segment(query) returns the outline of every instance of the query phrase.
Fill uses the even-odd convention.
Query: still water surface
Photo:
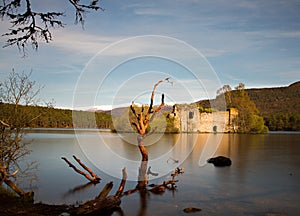
[[[179,161],[178,165],[185,168],[184,174],[177,177],[179,181],[175,192],[167,191],[161,195],[150,194],[142,200],[138,193],[122,197],[121,207],[125,215],[186,215],[182,210],[187,207],[195,207],[203,209],[198,215],[264,215],[268,213],[284,213],[288,215],[300,215],[300,133],[271,133],[262,135],[242,134],[180,134],[164,135],[160,141],[148,147],[150,157],[159,157],[164,151],[168,151],[178,140],[182,146],[186,145],[193,150],[184,161]],[[51,204],[79,204],[97,196],[106,183],[113,181],[114,187],[111,194],[117,189],[120,181],[118,178],[112,177],[103,172],[89,160],[82,151],[72,130],[36,130],[29,132],[26,139],[32,140],[32,152],[26,160],[31,161],[36,161],[40,164],[37,173],[38,181],[29,185],[23,186],[35,191],[35,202],[41,202]],[[199,158],[209,136],[215,136],[215,140],[222,140],[215,154],[230,157],[233,163],[231,167],[218,168],[210,164],[199,165]],[[102,178],[101,183],[83,188],[80,188],[87,183],[87,180],[69,168],[61,158],[63,155],[73,162],[72,154],[78,156],[85,164],[91,168]],[[106,143],[110,143],[113,150],[125,157],[130,157],[134,160],[140,160],[140,155],[137,147],[123,142],[118,135],[108,132],[100,132],[101,137],[105,137]],[[76,135],[86,137],[99,136],[99,131],[83,130]],[[158,184],[170,178],[167,175],[148,182]],[[127,181],[125,191],[135,187],[136,181]],[[113,165],[115,161],[112,157],[107,163]],[[167,163],[176,163],[170,159]]]

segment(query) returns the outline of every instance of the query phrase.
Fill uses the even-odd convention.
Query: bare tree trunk
[[[140,152],[142,156],[141,164],[140,165],[138,179],[138,183],[137,188],[140,189],[145,189],[147,184],[148,184],[148,175],[147,171],[148,165],[148,153],[146,147],[143,145],[144,137],[143,135],[139,135],[137,139],[138,139],[138,145]]]
[[[4,182],[15,192],[21,197],[25,199],[27,201],[33,202],[34,194],[31,190],[31,192],[25,192],[13,182],[11,180],[7,179],[5,179]]]

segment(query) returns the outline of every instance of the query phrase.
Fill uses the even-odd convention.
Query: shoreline
[[[29,216],[55,216],[63,214],[61,213],[65,213],[69,214],[69,212],[72,208],[72,206],[64,205],[58,205],[39,203],[35,203],[27,202],[23,200],[20,197],[8,194],[10,192],[0,192],[0,209],[1,215],[12,216],[18,215]]]
[[[94,132],[113,133],[118,133],[122,134],[131,133],[135,133],[129,131],[115,132],[110,129],[105,128],[25,128],[25,131],[34,132],[46,132],[46,131],[50,132],[50,131],[54,133],[55,132],[60,132],[64,131],[69,132]],[[164,133],[165,134],[296,134],[300,133],[300,131],[286,131],[282,130],[284,131],[269,131],[265,133],[241,133],[217,132],[171,132],[155,132],[158,134]]]

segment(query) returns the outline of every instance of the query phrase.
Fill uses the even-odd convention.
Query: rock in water
[[[217,157],[211,158],[206,161],[209,163],[213,163],[215,167],[216,166],[221,167],[226,166],[230,166],[232,164],[231,159],[223,156],[219,156]]]
[[[186,213],[192,213],[202,211],[200,210],[202,209],[193,207],[189,207],[182,210]]]

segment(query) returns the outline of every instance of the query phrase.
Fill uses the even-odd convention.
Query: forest
[[[248,94],[251,99],[255,103],[257,108],[260,112],[264,119],[265,123],[271,131],[300,131],[300,82],[296,82],[286,87],[270,88],[251,89],[247,89]]]
[[[75,126],[78,128],[110,128],[111,124],[111,114],[83,111],[74,111],[66,109],[59,109],[51,107],[33,106],[19,106],[17,107],[19,115],[23,115],[21,114],[25,112],[28,117],[29,121],[26,121],[25,127],[34,128],[72,128]],[[0,106],[1,113],[0,114],[0,120],[6,121],[11,118],[11,114],[16,107],[11,104],[2,103]],[[72,113],[76,114],[76,117],[73,122]]]

